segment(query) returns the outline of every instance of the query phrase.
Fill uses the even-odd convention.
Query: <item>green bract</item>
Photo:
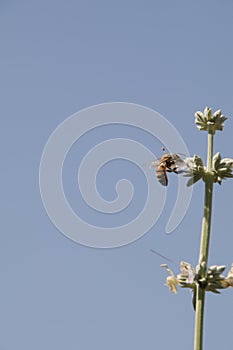
[[[232,178],[233,176],[232,172],[233,160],[232,158],[226,158],[222,159],[220,154],[219,152],[214,155],[213,160],[214,179],[214,182],[219,182],[217,183],[221,184],[222,180],[228,178]]]

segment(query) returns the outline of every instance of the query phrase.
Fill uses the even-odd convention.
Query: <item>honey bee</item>
[[[164,154],[160,159],[153,161],[151,165],[155,167],[156,171],[156,176],[161,185],[166,186],[168,185],[168,181],[167,172],[173,172],[177,174],[178,174],[185,171],[185,163],[182,159],[178,154],[174,154],[168,153],[169,154]]]

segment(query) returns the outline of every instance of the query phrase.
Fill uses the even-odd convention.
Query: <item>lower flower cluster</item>
[[[195,269],[191,264],[182,261],[180,264],[180,269],[181,273],[176,276],[170,268],[166,264],[162,264],[161,267],[165,267],[169,275],[166,280],[166,284],[171,292],[177,295],[177,286],[180,286],[182,288],[190,288],[195,295],[197,284],[199,284],[199,286],[207,291],[219,294],[221,289],[225,289],[233,286],[233,262],[226,277],[222,275],[226,268],[224,265],[220,266],[214,265],[209,267],[205,278],[200,276],[200,268],[198,265]]]
[[[210,174],[208,174],[202,160],[199,156],[195,155],[192,157],[184,159],[187,167],[187,171],[183,173],[184,176],[191,177],[187,183],[187,187],[192,185],[201,179],[205,180],[206,176],[213,175],[213,182],[218,182],[216,183],[221,184],[222,180],[233,177],[233,172],[232,174],[233,166],[233,158],[222,158],[219,152],[213,156],[213,168]]]

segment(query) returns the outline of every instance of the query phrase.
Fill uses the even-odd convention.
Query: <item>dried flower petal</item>
[[[177,279],[173,276],[168,276],[166,280],[166,285],[168,286],[169,290],[175,294],[177,294],[177,287],[175,287],[179,284],[178,283]]]

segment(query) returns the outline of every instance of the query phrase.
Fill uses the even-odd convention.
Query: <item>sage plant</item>
[[[194,350],[202,350],[203,342],[203,330],[204,308],[205,296],[206,292],[220,293],[220,290],[233,287],[233,263],[226,277],[222,275],[227,266],[218,266],[216,265],[208,267],[208,260],[210,236],[212,208],[212,204],[213,188],[215,184],[221,185],[222,180],[233,177],[232,169],[233,167],[233,158],[222,158],[219,152],[213,155],[213,142],[216,131],[222,131],[225,122],[227,118],[219,110],[212,114],[211,108],[206,107],[203,113],[199,111],[195,113],[195,123],[198,129],[202,131],[206,131],[208,136],[207,162],[205,166],[203,161],[199,156],[195,155],[191,158],[186,158],[187,172],[183,175],[190,177],[186,186],[190,186],[203,179],[205,189],[204,206],[204,212],[202,222],[202,227],[199,258],[197,266],[193,267],[190,263],[184,262],[180,262],[180,267],[181,273],[176,276],[166,264],[160,265],[166,268],[169,274],[166,280],[166,284],[173,293],[177,294],[177,286],[191,289],[193,294],[193,305],[195,314]]]

